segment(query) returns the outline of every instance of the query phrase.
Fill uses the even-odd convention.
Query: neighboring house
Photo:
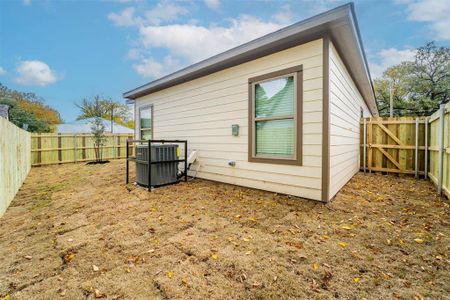
[[[125,93],[124,97],[135,103],[135,138],[172,139],[186,139],[189,143],[189,150],[197,149],[200,168],[197,177],[328,202],[360,168],[360,116],[377,116],[378,112],[368,67],[357,24],[353,4],[347,4],[282,29],[217,55]],[[239,136],[232,135],[232,125],[239,125]]]
[[[0,117],[2,117],[8,120],[9,120],[9,106],[4,104],[0,104]]]
[[[61,124],[56,125],[56,133],[91,133],[93,129],[91,129],[94,119],[95,118],[88,118],[69,123]],[[103,124],[105,127],[105,133],[111,133],[111,132],[119,134],[133,134],[134,130],[124,126],[118,124],[113,121],[113,131],[111,131],[111,121],[109,120],[103,119]]]

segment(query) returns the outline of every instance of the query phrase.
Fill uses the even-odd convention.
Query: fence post
[[[118,136],[117,143],[117,156],[120,160],[121,156],[120,141],[120,136]],[[128,151],[127,149],[126,151]]]
[[[62,144],[61,133],[58,133],[58,161],[61,162],[62,160],[62,152],[61,147],[62,149]]]
[[[112,136],[113,150],[113,159],[114,159],[118,158],[116,156],[116,135],[114,135]]]
[[[38,133],[37,140],[37,150],[38,148],[37,157],[37,161],[38,165],[41,165],[42,161],[42,152],[41,148],[42,146],[41,133]]]
[[[366,165],[367,147],[367,122],[366,118],[363,118],[363,124],[364,122],[363,129],[363,168],[365,174],[366,172]]]
[[[425,179],[429,178],[428,177],[428,126],[429,118],[427,117],[426,116],[424,125],[425,127],[425,156],[424,158],[425,162],[424,169],[425,175]]]
[[[415,178],[418,178],[418,164],[419,146],[419,118],[416,118],[415,123]]]
[[[443,173],[443,158],[444,152],[443,154],[444,142],[444,122],[445,104],[441,104],[440,106],[439,113],[439,121],[438,142],[438,174],[438,195],[442,195]]]
[[[372,162],[373,158],[372,156],[373,152],[372,148],[370,144],[372,143],[372,129],[373,131],[372,117],[370,117],[369,120],[367,136],[368,152],[368,165],[369,173],[372,173]]]
[[[74,161],[76,164],[77,160],[77,136],[75,133],[73,137],[74,153]]]
[[[86,137],[84,133],[82,136],[82,159],[85,160],[86,158]]]

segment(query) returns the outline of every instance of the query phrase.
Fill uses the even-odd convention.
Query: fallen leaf
[[[319,269],[318,268],[318,264],[317,263],[313,263],[312,268],[315,270]]]
[[[249,251],[248,251],[244,254],[249,255],[253,252]]]
[[[250,217],[249,220],[255,222],[256,222],[256,219],[254,217]]]
[[[98,266],[94,265],[92,267],[94,272],[100,271],[99,270]]]
[[[170,272],[167,272],[167,277],[170,279],[172,279],[174,274],[172,271],[168,271]]]
[[[346,248],[347,246],[345,242],[338,242],[338,245],[342,247],[342,248]]]
[[[414,294],[414,300],[422,300],[425,298],[420,294],[418,293],[417,292],[415,296]]]
[[[216,254],[212,254],[211,257],[212,259],[217,260],[218,259],[218,255]]]
[[[146,252],[148,253],[152,253],[156,250],[155,249],[151,249]]]
[[[67,254],[66,254],[63,259],[64,259],[64,262],[69,263],[75,256],[75,254],[71,252]]]
[[[243,239],[245,242],[249,242],[251,240],[247,238],[243,238]]]
[[[285,243],[288,245],[294,247],[298,249],[302,249],[303,248],[303,244],[301,242],[295,241],[290,241]]]
[[[322,239],[329,239],[329,237],[330,236],[326,235],[321,236],[324,238]]]
[[[354,277],[353,281],[356,283],[358,283],[360,279],[359,277]]]
[[[184,277],[186,278],[182,278],[181,281],[183,284],[187,285],[188,283],[188,278]]]
[[[392,241],[389,239],[387,239],[386,242],[387,245],[390,246],[392,245]]]
[[[424,240],[422,239],[417,238],[413,240],[417,243],[420,244],[424,243]]]
[[[340,228],[347,230],[351,230],[352,228],[351,227],[347,225],[344,225]]]
[[[0,300],[9,300],[10,299],[10,295],[8,294],[7,294]]]
[[[23,257],[29,260],[33,259],[32,258],[32,256],[28,255]]]
[[[101,292],[97,289],[95,289],[94,292],[95,298],[102,298],[106,297],[106,294],[105,294]]]

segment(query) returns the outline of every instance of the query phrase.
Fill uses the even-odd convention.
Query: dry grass
[[[106,165],[89,166],[81,164],[34,168],[6,214],[0,220],[0,295],[20,299],[91,299],[104,296],[109,299],[249,299],[295,299],[304,298],[380,299],[447,298],[450,293],[449,234],[449,202],[437,197],[430,182],[406,177],[357,174],[330,205],[271,193],[201,180],[160,188],[151,193],[131,185],[123,185],[124,161],[116,161]]]

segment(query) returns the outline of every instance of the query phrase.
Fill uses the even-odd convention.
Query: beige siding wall
[[[239,185],[320,200],[321,196],[321,180],[322,86],[322,40],[317,40],[270,55],[182,84],[139,98],[136,103],[136,112],[143,105],[154,104],[154,139],[187,139],[189,143],[189,150],[194,149],[199,151],[200,170],[197,177]],[[247,158],[248,136],[248,78],[294,66],[303,64],[303,106],[304,110],[303,115],[303,166],[295,166],[255,163],[249,163]],[[240,134],[237,138],[231,135],[231,124],[240,124]],[[230,160],[237,162],[235,167],[227,166]],[[136,128],[139,128],[139,121],[136,117]]]
[[[0,216],[2,216],[11,202],[27,176],[31,168],[31,134],[28,132],[19,128],[12,123],[1,117],[0,118]]]
[[[361,116],[361,108],[366,116],[370,116],[370,112],[367,107],[363,99],[334,46],[330,42],[330,62],[329,60],[330,74],[330,169],[330,198],[334,197],[337,192],[346,184],[359,169],[360,133],[360,128],[359,124]]]

